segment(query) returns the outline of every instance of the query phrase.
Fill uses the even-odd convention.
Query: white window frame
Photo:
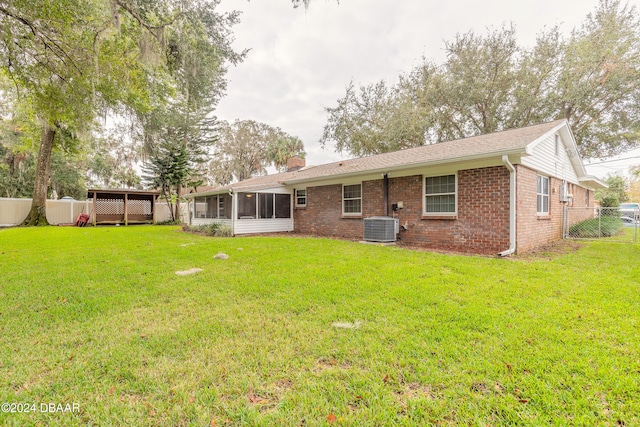
[[[342,216],[362,216],[362,183],[357,183],[353,184],[342,184]],[[345,200],[360,200],[360,212],[345,212]],[[360,197],[345,198],[345,187],[350,187],[353,186],[360,186]]]
[[[548,216],[550,211],[550,177],[538,174],[537,173],[536,186],[536,208],[538,216]],[[546,193],[544,191],[544,184],[545,180],[547,184]],[[546,211],[544,208],[544,202],[546,198]],[[540,209],[540,205],[542,205],[542,209]]]
[[[458,212],[458,176],[457,172],[455,173],[451,173],[432,175],[427,175],[423,176],[422,183],[422,192],[423,216],[457,216]],[[427,197],[434,196],[442,196],[445,195],[454,195],[455,205],[454,212],[427,212]],[[449,192],[445,193],[439,193],[427,194],[427,179],[432,178],[441,177],[445,176],[454,176],[455,184],[455,189],[453,193]]]
[[[301,188],[299,189],[295,189],[294,193],[295,205],[297,207],[306,207],[307,203],[307,189],[305,188]],[[299,198],[304,198],[304,204],[299,204],[298,202]],[[304,196],[299,196],[298,193],[300,191],[304,191]]]

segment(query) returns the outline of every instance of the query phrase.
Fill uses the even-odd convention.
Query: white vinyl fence
[[[81,213],[87,213],[91,215],[89,223],[91,224],[93,220],[93,205],[92,200],[79,201],[77,200],[46,200],[46,212],[47,220],[51,225],[70,224],[75,223],[77,216]],[[19,224],[25,219],[29,212],[32,201],[32,199],[0,198],[0,227],[14,226]],[[168,207],[166,203],[161,201],[156,204],[156,222],[168,221],[170,217]],[[186,204],[183,204],[182,215],[183,219],[187,219],[186,208]]]
[[[89,213],[92,205],[91,201],[61,200],[46,200],[46,211],[47,221],[51,224],[55,225],[62,224],[73,224],[80,213]],[[32,199],[24,199],[0,198],[0,226],[12,226],[21,223],[26,217],[30,211]]]
[[[155,203],[156,209],[156,222],[160,223],[164,221],[169,221],[171,217],[168,205],[164,200],[160,200]],[[184,223],[188,223],[188,202],[182,202],[180,206],[180,220]]]

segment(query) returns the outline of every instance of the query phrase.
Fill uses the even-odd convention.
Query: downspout
[[[385,173],[383,176],[384,198],[384,208],[385,216],[389,217],[389,181],[388,174]]]
[[[510,247],[506,250],[499,253],[498,256],[501,257],[508,256],[516,252],[516,171],[514,166],[510,162],[507,155],[503,155],[502,160],[504,164],[510,172],[510,212],[509,219],[510,225],[509,229],[510,237]]]

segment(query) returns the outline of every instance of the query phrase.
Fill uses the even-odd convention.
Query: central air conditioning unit
[[[383,242],[396,242],[396,237],[399,231],[399,219],[385,216],[376,216],[374,217],[364,218],[364,241]]]

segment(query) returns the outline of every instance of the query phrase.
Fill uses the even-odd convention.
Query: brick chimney
[[[305,159],[298,157],[291,157],[287,162],[287,167],[286,171],[289,172],[296,171],[306,166],[306,162]]]

